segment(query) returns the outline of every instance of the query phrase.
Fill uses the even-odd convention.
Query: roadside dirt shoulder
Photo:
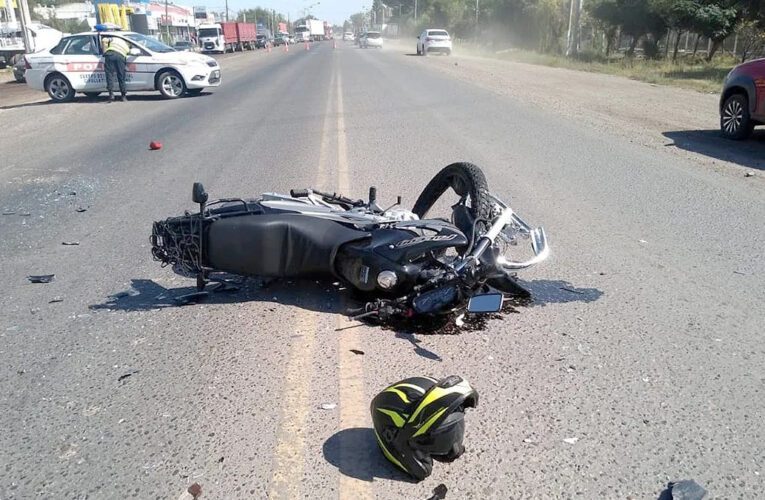
[[[450,57],[438,56],[404,58],[413,64],[424,64],[433,69],[499,94],[556,112],[567,118],[609,133],[618,135],[640,144],[674,153],[731,174],[742,175],[741,168],[765,170],[765,130],[758,130],[750,140],[742,142],[727,141],[719,136],[718,113],[719,95],[645,83],[615,76],[456,54]],[[409,46],[394,43],[389,46],[404,53],[415,52]]]

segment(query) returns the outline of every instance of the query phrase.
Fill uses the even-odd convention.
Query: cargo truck
[[[216,52],[221,53],[256,49],[255,48],[257,37],[257,26],[253,23],[227,22],[212,24],[203,24],[198,27],[198,36],[202,52]]]

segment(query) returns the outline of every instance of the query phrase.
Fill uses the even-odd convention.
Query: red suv
[[[739,140],[748,138],[751,134],[755,125],[765,124],[765,59],[758,59],[736,66],[727,76],[724,82],[720,103],[720,125],[723,136],[727,138]]]

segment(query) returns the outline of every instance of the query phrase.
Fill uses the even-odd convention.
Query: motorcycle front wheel
[[[451,188],[459,198],[459,202],[464,204],[473,218],[489,221],[492,217],[493,204],[490,198],[486,179],[480,168],[473,164],[465,162],[457,162],[444,167],[425,187],[411,210],[422,219],[426,217],[438,200]]]

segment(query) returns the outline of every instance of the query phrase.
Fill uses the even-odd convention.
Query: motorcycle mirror
[[[498,312],[501,310],[503,303],[503,295],[500,293],[490,293],[488,294],[476,295],[469,300],[467,309],[469,313],[487,313]]]
[[[195,182],[193,185],[192,198],[193,202],[200,204],[206,203],[208,199],[208,195],[205,190],[203,184],[200,182]]]

